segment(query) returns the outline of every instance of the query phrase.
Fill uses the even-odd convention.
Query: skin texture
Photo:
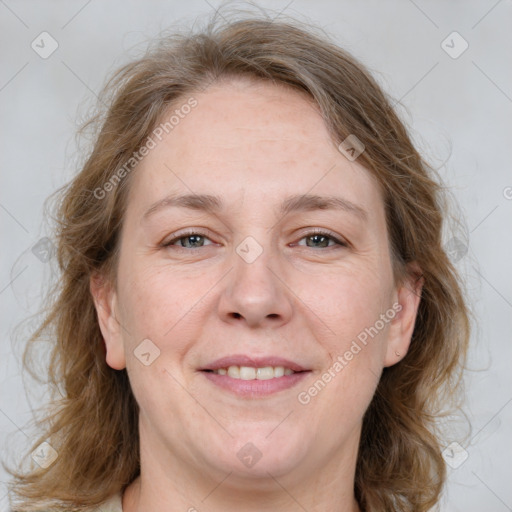
[[[302,93],[277,85],[236,80],[225,81],[193,96],[199,104],[152,149],[134,172],[122,231],[117,289],[97,275],[90,282],[107,351],[106,360],[112,369],[127,369],[140,412],[141,475],[127,489],[123,498],[123,512],[207,510],[212,511],[359,511],[353,492],[355,464],[363,415],[372,398],[383,367],[398,363],[408,350],[422,286],[411,281],[397,287],[393,277],[382,195],[376,182],[364,167],[347,159],[332,143],[317,106]],[[218,358],[235,354],[282,356],[312,370],[298,385],[263,398],[241,398],[212,384],[199,369]],[[354,356],[308,404],[299,403],[298,394],[312,386],[349,348],[357,336],[396,304],[402,309]],[[366,211],[366,221],[350,211],[327,209],[278,214],[278,208],[284,199],[293,194],[337,195]],[[225,208],[216,214],[179,207],[160,208],[143,220],[144,211],[171,193],[219,195]],[[133,353],[145,338],[159,348],[160,355],[147,367]],[[264,251],[249,264],[235,250],[250,235]],[[262,455],[253,467],[246,467],[236,455],[245,444],[252,443]],[[312,234],[313,227],[331,230],[346,246]],[[194,228],[205,238],[180,238],[167,248],[159,245],[185,235],[185,228]]]

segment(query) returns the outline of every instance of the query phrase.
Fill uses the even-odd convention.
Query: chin
[[[259,428],[257,429],[240,428],[240,435],[235,435],[216,450],[217,454],[216,460],[212,461],[218,468],[227,473],[231,472],[243,479],[269,478],[269,473],[275,477],[287,474],[301,465],[306,457],[308,444],[305,432],[301,434],[297,430],[291,431],[283,429],[278,433],[279,426],[276,430]],[[272,428],[276,428],[277,422]]]

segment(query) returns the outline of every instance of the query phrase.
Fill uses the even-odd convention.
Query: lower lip
[[[257,380],[259,379],[249,380],[236,379],[225,375],[221,375],[210,372],[202,371],[203,375],[212,383],[241,397],[264,397],[292,387],[296,385],[303,380],[306,376],[310,374],[310,371],[299,372],[276,378],[265,380]]]

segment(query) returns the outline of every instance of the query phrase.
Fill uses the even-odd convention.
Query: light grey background
[[[512,346],[511,341],[512,313],[511,224],[512,214],[511,131],[512,95],[511,38],[512,4],[510,0],[451,1],[399,0],[387,1],[281,0],[273,2],[259,1],[258,5],[317,23],[372,70],[387,92],[400,101],[399,112],[410,128],[421,151],[440,172],[444,182],[451,189],[466,220],[466,228],[446,232],[446,241],[455,236],[469,248],[456,253],[457,264],[464,276],[477,323],[473,332],[470,359],[471,372],[466,375],[467,395],[465,406],[473,429],[470,439],[463,442],[454,429],[452,441],[460,441],[469,458],[456,469],[449,469],[449,484],[440,510],[474,512],[512,510],[511,464],[512,446]],[[15,325],[38,309],[42,286],[50,274],[51,264],[39,260],[31,250],[43,235],[43,200],[73,175],[78,157],[74,134],[109,72],[133,57],[133,47],[181,21],[189,27],[198,15],[204,15],[221,4],[216,0],[158,1],[87,0],[35,1],[0,0],[0,141],[0,223],[2,236],[0,286],[1,335],[0,356],[0,446],[15,456],[22,453],[33,434],[27,425],[31,412],[44,398],[44,389],[29,382],[31,395],[26,397],[20,372],[20,345],[13,342]],[[58,49],[45,60],[30,47],[45,30],[58,42]],[[457,58],[452,58],[440,45],[455,30],[470,46]],[[0,469],[0,510],[7,509],[5,482],[8,476]],[[452,53],[461,50],[463,41],[452,35],[444,43]]]

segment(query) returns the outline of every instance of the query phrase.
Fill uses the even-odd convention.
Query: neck
[[[198,512],[206,509],[210,512],[227,512],[243,510],[247,512],[302,512],[307,509],[322,512],[361,512],[354,495],[354,479],[359,433],[355,432],[338,452],[334,452],[325,460],[309,460],[289,473],[273,475],[271,469],[258,478],[239,475],[233,471],[222,473],[216,469],[199,465],[192,467],[188,461],[178,459],[169,449],[154,440],[150,441],[141,430],[141,473],[127,488],[123,496],[123,512],[142,512],[150,510],[157,512]]]
[[[306,510],[316,510],[324,512],[361,512],[353,493],[331,493],[324,495],[301,492],[295,489],[291,491],[287,489],[275,478],[274,483],[274,490],[263,493],[254,490],[241,492],[233,489],[226,484],[227,478],[223,482],[219,482],[206,493],[204,491],[196,497],[189,496],[190,492],[185,493],[175,487],[167,487],[164,493],[155,495],[153,490],[155,486],[140,475],[126,490],[123,495],[122,504],[122,512],[141,512],[145,510],[151,510],[161,512],[176,512],[181,511],[198,512],[207,506],[209,512],[227,512],[243,510],[247,512],[273,512],[277,510],[284,512],[300,512]],[[218,492],[220,487],[224,487],[223,492]]]

